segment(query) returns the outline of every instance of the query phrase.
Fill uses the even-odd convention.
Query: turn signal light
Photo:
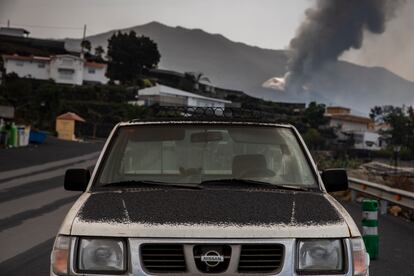
[[[52,253],[51,260],[53,272],[58,275],[67,275],[68,273],[69,254],[70,248],[70,243],[71,239],[69,237],[65,236],[58,236],[55,241],[54,247]]]

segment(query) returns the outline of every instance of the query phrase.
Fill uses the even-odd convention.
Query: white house
[[[47,57],[8,55],[3,55],[4,65],[7,74],[11,73],[15,73],[20,77],[22,77],[44,80],[52,79],[57,83],[77,85],[81,85],[86,82],[106,84],[108,80],[105,75],[107,67],[106,64],[88,62],[81,58],[73,55],[59,55]]]
[[[50,79],[50,73],[49,75],[50,67],[50,58],[48,57],[27,56],[7,55],[3,55],[4,66],[6,74],[12,73],[16,73],[20,77],[26,77],[35,79],[46,80]]]
[[[325,117],[329,119],[329,125],[332,127],[338,128],[339,130],[344,132],[355,131],[365,131],[372,130],[374,126],[374,122],[368,117],[359,116],[357,115],[351,114],[351,109],[347,108],[335,106],[331,106],[326,109]]]
[[[148,106],[154,104],[158,104],[162,106],[180,106],[203,107],[209,107],[224,108],[226,104],[231,104],[231,101],[203,96],[185,91],[170,87],[162,85],[156,85],[156,86],[139,90],[138,93],[138,97],[137,101],[130,102],[131,104],[140,105],[144,105]]]
[[[336,106],[331,106],[326,109],[325,117],[329,119],[329,126],[336,128],[336,133],[338,141],[344,141],[348,140],[352,136],[354,140],[354,148],[361,150],[379,150],[385,146],[384,142],[382,138],[379,134],[375,132],[373,120],[368,117],[359,116],[357,115],[351,114],[351,110],[348,108]]]

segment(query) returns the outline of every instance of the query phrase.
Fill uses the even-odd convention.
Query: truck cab
[[[338,169],[319,171],[297,130],[292,125],[259,122],[195,120],[190,118],[186,120],[144,121],[139,120],[118,124],[113,130],[92,173],[82,169],[69,170],[65,177],[65,189],[83,192],[68,213],[56,237],[51,258],[51,275],[203,275],[207,274],[228,275],[368,275],[368,257],[359,231],[349,214],[328,192],[346,190],[348,184],[346,171]]]

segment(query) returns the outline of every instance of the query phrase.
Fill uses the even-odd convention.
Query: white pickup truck
[[[351,217],[339,203],[327,193],[347,189],[348,183],[346,171],[334,169],[319,172],[302,139],[294,127],[287,125],[251,122],[187,120],[181,121],[134,121],[118,124],[113,130],[91,175],[88,170],[78,169],[66,171],[65,189],[84,192],[69,211],[56,238],[51,258],[51,275],[201,275],[205,274],[232,275],[368,275],[369,260],[360,233]]]

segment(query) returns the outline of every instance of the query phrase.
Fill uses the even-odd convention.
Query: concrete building
[[[32,78],[42,80],[47,80],[51,79],[58,83],[64,84],[81,85],[84,83],[95,83],[106,84],[108,80],[105,75],[107,67],[106,64],[87,62],[82,58],[72,55],[57,55],[49,57],[26,56],[10,55],[3,55],[4,65],[6,74],[15,73],[20,77]]]
[[[170,87],[162,85],[156,85],[156,86],[139,90],[137,97],[137,101],[129,102],[132,104],[149,106],[154,104],[158,104],[161,106],[180,106],[203,107],[210,107],[225,108],[225,104],[231,104],[231,101],[224,100],[215,98],[207,97],[192,93]]]
[[[374,126],[374,122],[368,117],[359,116],[352,114],[350,109],[343,107],[332,106],[326,108],[325,116],[329,119],[329,126],[337,128],[343,131],[364,131],[373,130]]]
[[[337,140],[340,142],[348,141],[347,140],[352,138],[354,141],[354,148],[360,150],[379,150],[385,146],[381,137],[378,133],[375,132],[374,121],[368,117],[358,116],[351,113],[351,109],[343,107],[335,106],[331,106],[326,108],[325,116],[329,119],[329,126],[336,129]]]
[[[43,80],[48,80],[50,77],[50,57],[27,56],[7,55],[3,55],[4,66],[6,74],[12,73],[16,73],[20,77],[24,77]]]
[[[56,81],[56,83],[69,84],[82,85],[83,79],[84,61],[79,57],[74,56],[70,55],[60,55],[58,56],[52,56],[50,64],[50,78]]]

